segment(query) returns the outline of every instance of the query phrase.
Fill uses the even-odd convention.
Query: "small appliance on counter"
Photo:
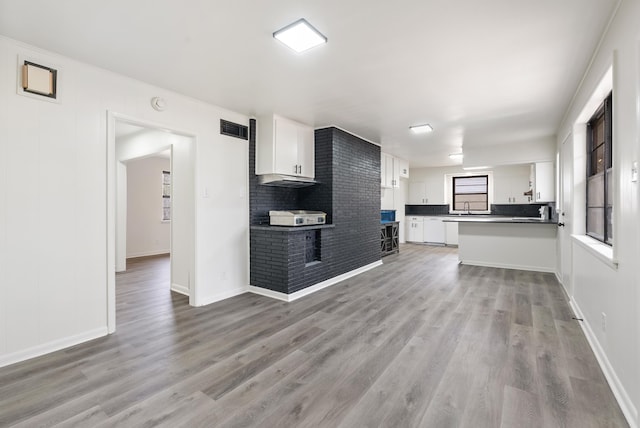
[[[326,213],[319,211],[293,210],[287,211],[269,211],[270,221],[270,225],[285,226],[304,226],[324,224],[326,223]]]
[[[395,222],[396,220],[396,211],[394,210],[381,210],[381,224]]]

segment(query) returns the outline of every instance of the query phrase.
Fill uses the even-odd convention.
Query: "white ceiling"
[[[394,2],[365,0],[279,1],[237,0],[134,1],[128,0],[92,1],[0,0],[0,34],[249,115],[275,112],[315,126],[336,125],[382,145],[384,150],[409,160],[412,167],[455,164],[447,156],[463,147],[515,143],[553,135],[587,66],[602,33],[619,0],[402,0]],[[271,36],[273,31],[303,17],[329,38],[327,44],[299,55],[290,51]],[[415,137],[407,130],[411,124],[432,123],[434,133]]]

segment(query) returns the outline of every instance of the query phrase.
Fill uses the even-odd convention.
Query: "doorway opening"
[[[116,294],[116,272],[126,273],[129,290],[124,295],[140,295],[132,299],[132,303],[145,298],[144,292],[131,287],[130,270],[142,269],[149,275],[150,266],[157,270],[154,274],[154,281],[145,284],[153,289],[147,297],[151,299],[163,292],[167,300],[172,300],[171,294],[188,295],[190,305],[194,305],[196,285],[193,280],[195,231],[195,183],[194,179],[195,161],[195,137],[190,134],[170,129],[161,125],[141,121],[114,113],[109,113],[108,122],[108,223],[107,227],[108,249],[108,322],[109,334],[116,330]]]

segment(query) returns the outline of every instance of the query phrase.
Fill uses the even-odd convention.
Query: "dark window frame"
[[[587,133],[586,150],[587,154],[586,165],[586,195],[585,208],[586,234],[592,238],[611,246],[613,245],[613,223],[613,218],[609,223],[608,218],[612,216],[613,208],[613,195],[609,193],[609,184],[610,176],[613,172],[613,168],[612,109],[612,93],[610,93],[587,123]],[[589,230],[590,219],[589,194],[590,178],[601,173],[603,176],[602,184],[603,188],[603,204],[602,217],[603,225],[603,236]],[[598,121],[604,117],[604,141],[600,144],[594,147],[594,133],[598,132],[595,126]],[[597,152],[601,146],[603,150],[603,158],[604,168],[600,171],[597,170]]]
[[[461,211],[456,209],[456,196],[465,195],[475,195],[484,194],[486,197],[485,208],[480,210],[472,210],[475,211],[489,211],[489,174],[480,174],[476,175],[453,176],[451,184],[452,200],[452,211]],[[462,180],[472,178],[484,178],[486,181],[486,191],[483,193],[456,193],[456,180],[460,179]]]

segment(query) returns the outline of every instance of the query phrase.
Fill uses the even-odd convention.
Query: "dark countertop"
[[[543,220],[538,217],[515,217],[507,216],[485,215],[464,215],[458,216],[454,215],[450,215],[442,221],[447,222],[470,223],[497,223],[520,224],[541,224],[556,225],[557,222],[549,219]]]
[[[283,226],[261,225],[250,225],[250,230],[266,230],[270,231],[291,232],[303,231],[319,229],[324,229],[333,228],[336,226],[332,224],[318,224],[320,225],[298,226]]]

